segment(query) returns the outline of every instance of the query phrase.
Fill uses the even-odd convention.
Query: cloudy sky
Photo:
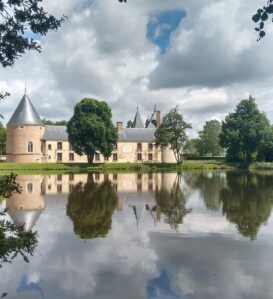
[[[149,116],[155,106],[164,113],[178,104],[186,120],[193,124],[192,136],[203,127],[204,121],[215,118],[221,120],[229,112],[233,110],[238,101],[251,95],[255,97],[261,110],[265,111],[273,123],[273,61],[271,57],[273,50],[273,24],[266,24],[267,37],[257,44],[257,37],[251,17],[257,8],[265,4],[265,0],[130,0],[125,5],[117,0],[45,0],[45,5],[49,11],[57,16],[64,14],[69,17],[59,31],[51,33],[40,40],[43,48],[42,53],[28,53],[18,60],[13,68],[0,70],[0,90],[4,89],[11,92],[11,97],[1,104],[1,112],[5,117],[4,123],[8,121],[24,92],[25,81],[29,95],[40,116],[55,120],[68,119],[72,116],[74,104],[84,97],[93,97],[107,101],[113,109],[113,121],[127,121],[133,118],[138,102],[143,119]]]

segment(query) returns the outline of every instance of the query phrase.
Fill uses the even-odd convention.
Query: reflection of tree
[[[223,204],[222,210],[224,214],[230,222],[236,224],[238,230],[240,234],[253,240],[256,236],[261,225],[266,223],[266,222],[270,216],[273,203],[273,176],[263,176],[256,174],[248,173],[244,174],[232,173],[227,173],[227,181],[228,187],[220,191],[220,197]]]
[[[219,198],[219,194],[220,190],[224,188],[226,183],[226,178],[221,175],[220,173],[200,173],[202,174],[197,174],[192,176],[192,179],[188,180],[188,184],[190,185],[192,189],[198,189],[202,197],[207,208],[207,209],[212,210],[219,210],[221,206],[221,203]]]
[[[179,175],[175,181],[170,191],[163,187],[161,190],[155,190],[155,196],[156,202],[162,213],[166,214],[166,223],[170,224],[171,228],[176,229],[178,228],[178,224],[182,224],[184,217],[192,210],[186,208],[186,201],[185,196],[181,188],[180,183],[181,176]]]
[[[106,180],[101,184],[94,183],[91,173],[88,182],[84,185],[81,183],[77,184],[68,197],[67,214],[73,222],[74,226],[74,232],[82,238],[89,239],[99,237],[105,237],[111,227],[112,219],[112,214],[117,204],[118,199],[117,195],[110,182]]]
[[[28,231],[25,230],[23,225],[18,225],[13,223],[9,220],[5,219],[5,212],[1,212],[0,215],[1,216],[0,221],[0,267],[2,262],[9,262],[19,255],[21,255],[26,262],[29,262],[28,255],[32,255],[37,245],[37,233],[30,230]],[[8,176],[1,177],[0,182],[0,196],[7,197],[11,196],[12,193],[20,193],[20,186],[16,182],[16,175],[12,174]]]

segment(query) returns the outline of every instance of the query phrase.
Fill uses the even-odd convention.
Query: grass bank
[[[273,170],[273,163],[271,162],[257,162],[252,164],[251,164],[250,168],[249,166],[250,170]]]
[[[243,168],[244,166],[240,164],[234,164],[226,163],[223,161],[213,161],[185,161],[180,165],[172,163],[119,163],[95,164],[91,165],[86,163],[0,163],[0,173],[5,172],[6,173],[10,172],[19,173],[48,173],[71,172],[86,172],[90,171],[103,172],[110,172],[108,171],[118,172],[122,171],[127,172],[137,171],[146,172],[178,171],[187,170],[233,170],[239,168]]]

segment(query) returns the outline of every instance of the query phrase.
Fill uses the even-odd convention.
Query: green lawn
[[[233,164],[228,164],[223,161],[208,161],[186,161],[179,165],[172,163],[117,163],[95,164],[91,165],[86,163],[0,163],[0,172],[13,172],[18,173],[27,172],[31,173],[39,171],[40,172],[65,172],[98,171],[152,171],[156,172],[161,171],[169,171],[192,170],[190,169],[197,170],[224,169],[228,170],[237,168],[241,165]]]

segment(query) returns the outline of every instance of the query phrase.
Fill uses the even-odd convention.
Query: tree
[[[178,107],[176,106],[169,111],[163,118],[162,122],[160,126],[155,133],[156,142],[156,146],[162,149],[170,148],[173,152],[175,157],[178,164],[182,164],[182,155],[185,144],[188,139],[186,133],[186,129],[191,128],[191,125],[183,120],[183,116],[178,111]]]
[[[198,150],[199,146],[198,147],[199,139],[195,138],[193,139],[188,139],[185,144],[184,149],[184,153],[190,156],[195,156],[199,154]]]
[[[223,153],[223,149],[219,144],[219,136],[221,132],[221,125],[219,121],[215,120],[210,120],[212,121],[206,121],[202,131],[199,132],[199,139],[197,143],[198,152],[202,155],[210,155],[214,157],[215,156],[220,155]]]
[[[56,31],[61,25],[65,18],[57,19],[52,15],[45,11],[43,7],[39,4],[43,0],[0,0],[0,14],[1,18],[0,29],[0,62],[3,67],[12,66],[15,60],[27,50],[32,50],[41,51],[41,46],[39,42],[34,40],[32,36],[37,37],[46,35],[49,31],[54,30]]]
[[[67,214],[73,222],[75,234],[81,238],[88,239],[100,237],[105,237],[111,228],[112,220],[112,215],[117,204],[118,200],[117,194],[113,188],[110,181],[105,181],[101,184],[95,183],[93,179],[93,174],[89,174],[88,181],[84,186],[82,183],[77,184],[69,195],[68,197]]]
[[[57,121],[53,121],[43,118],[42,121],[45,125],[50,125],[61,126],[65,126],[67,125],[67,121],[65,120]]]
[[[6,152],[6,129],[0,121],[0,155],[4,155]]]
[[[95,153],[102,153],[106,158],[110,156],[118,139],[117,133],[111,119],[112,116],[111,109],[105,101],[100,101],[89,98],[85,98],[75,105],[74,114],[67,124],[68,139],[73,149],[77,154],[82,155],[86,154],[88,158],[88,163],[93,163]]]
[[[258,32],[258,36],[257,40],[259,40],[265,36],[266,34],[264,27],[265,22],[269,19],[269,15],[273,14],[273,0],[267,0],[267,4],[261,8],[259,8],[255,14],[252,17],[253,22],[258,23],[258,26],[254,28]]]
[[[255,102],[255,99],[250,96],[249,99],[242,100],[237,106],[235,112],[228,114],[222,124],[222,130],[220,134],[220,145],[225,148],[227,148],[227,160],[232,161],[237,161],[250,162],[255,160],[258,152],[268,135],[269,130],[271,130],[269,122],[264,113],[260,112]]]
[[[127,122],[127,126],[125,127],[129,128],[133,128],[134,127],[134,123],[130,120]]]

